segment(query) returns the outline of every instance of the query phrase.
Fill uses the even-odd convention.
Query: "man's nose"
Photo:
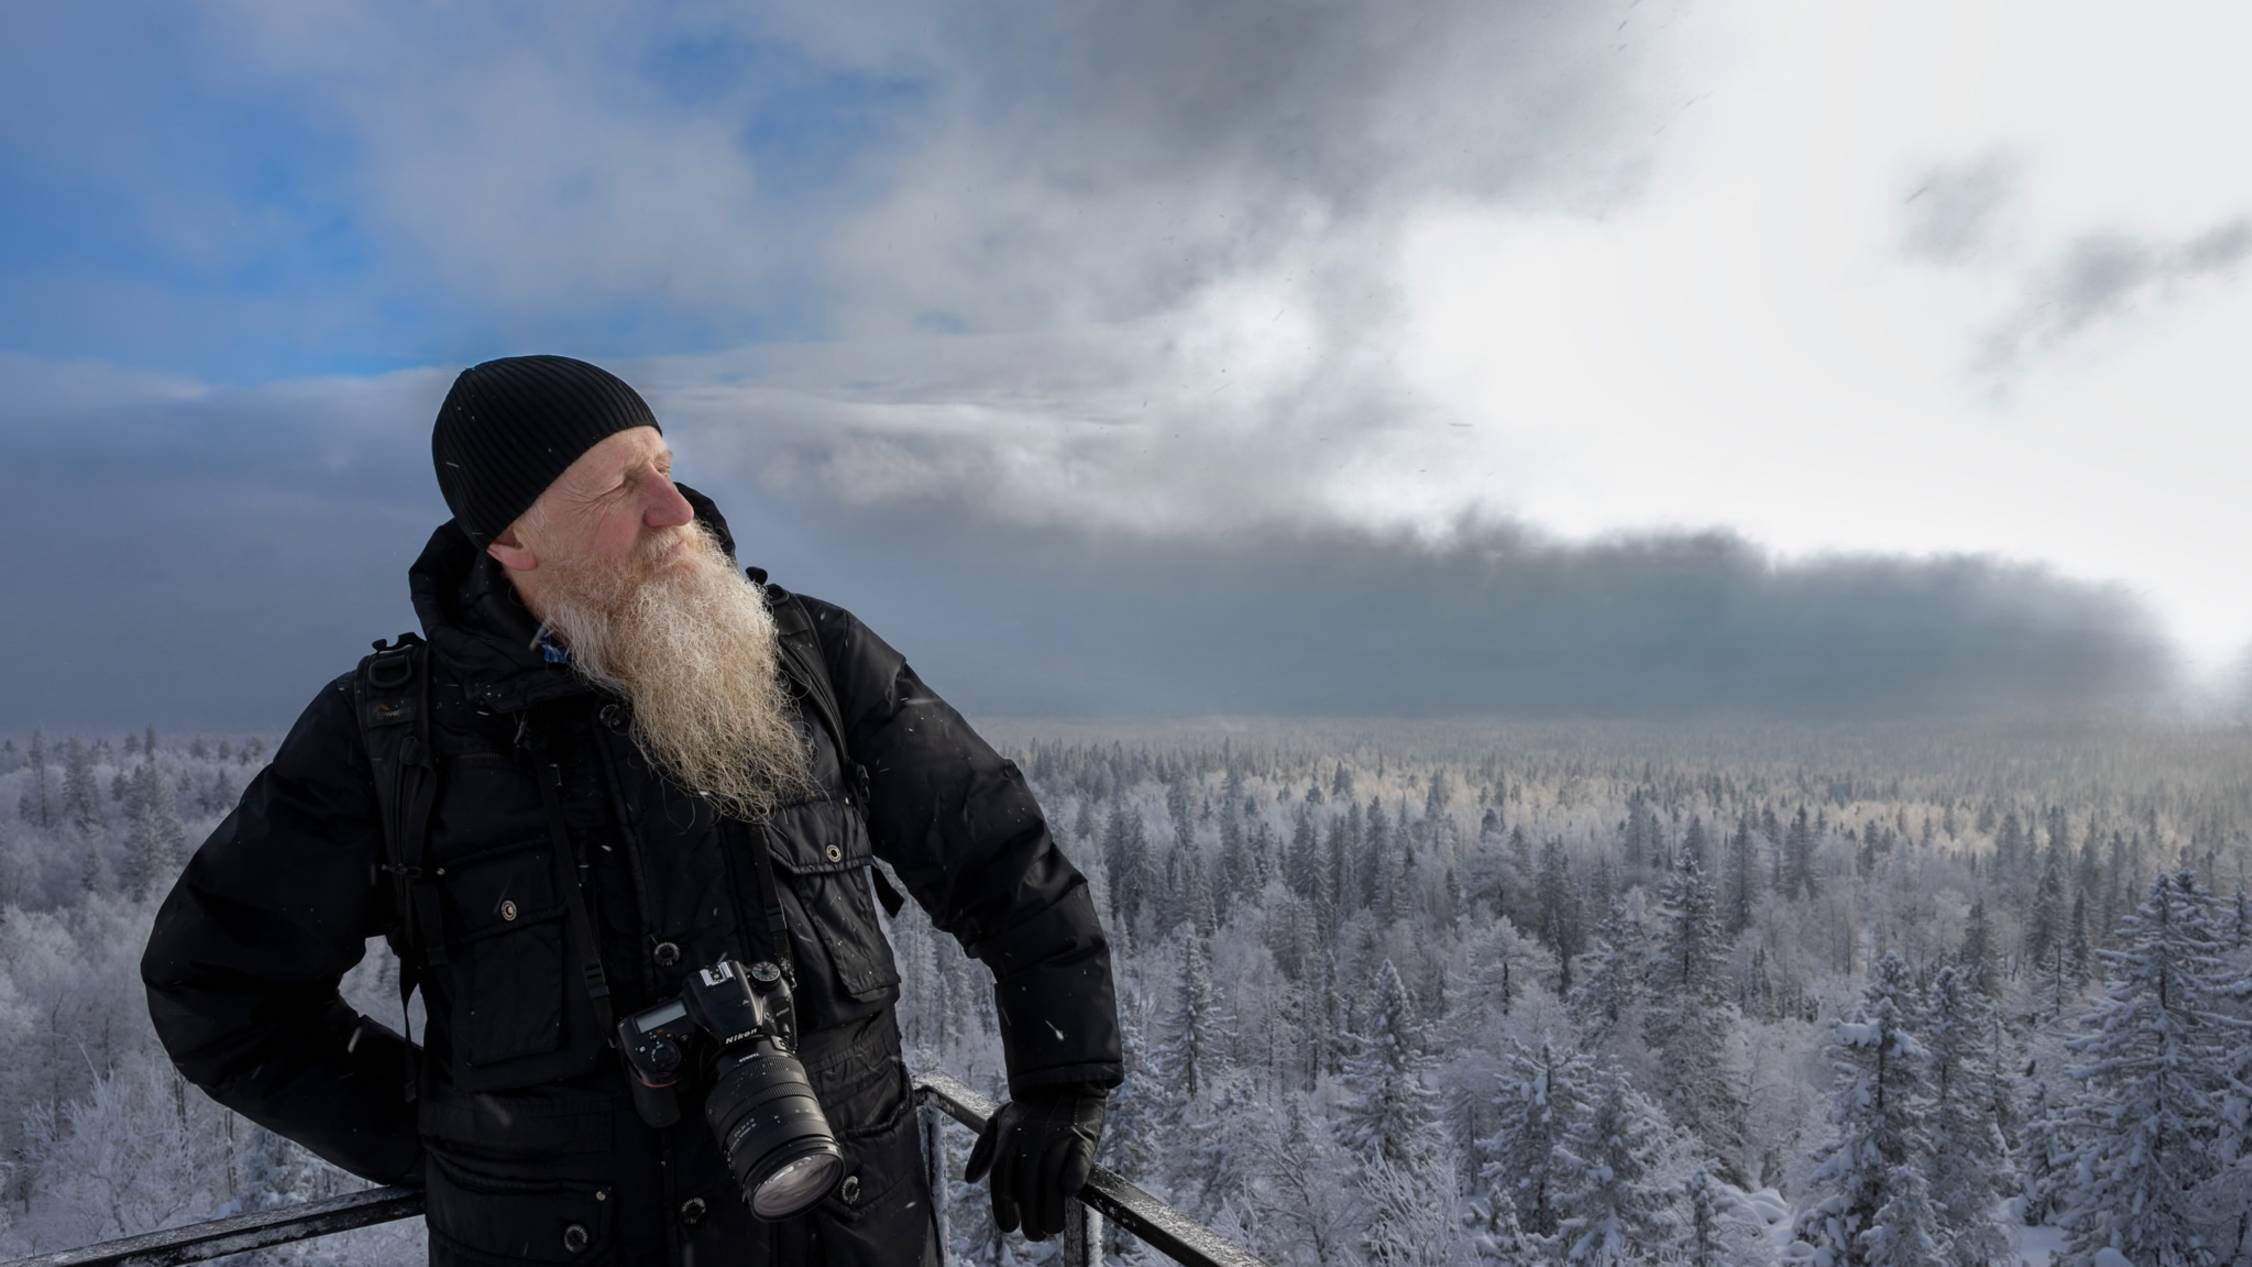
[[[660,484],[654,503],[645,514],[644,522],[648,527],[660,529],[672,527],[690,522],[694,517],[693,508],[680,493],[671,480],[663,479]]]

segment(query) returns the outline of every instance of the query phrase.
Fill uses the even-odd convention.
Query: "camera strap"
[[[386,934],[399,960],[398,984],[405,1052],[404,1099],[411,1103],[417,1096],[418,1079],[408,1004],[429,954],[442,957],[442,938],[425,938],[422,930],[439,928],[436,895],[421,881],[423,852],[438,773],[429,746],[427,649],[422,638],[410,631],[391,642],[375,640],[373,653],[361,660],[355,676],[355,705],[374,784],[384,839],[384,854],[370,883],[389,877],[393,897]]]
[[[780,888],[775,878],[772,853],[776,845],[769,825],[762,822],[755,824],[759,839],[751,850],[754,860],[754,870],[765,917],[766,932],[778,963],[790,960],[787,923],[780,897]]]
[[[614,1017],[606,974],[584,894],[587,863],[574,846],[560,806],[561,771],[559,763],[553,760],[545,730],[538,728],[519,728],[520,748],[528,748],[535,767],[533,774],[541,795],[560,876],[570,939],[575,944],[581,977],[593,1010],[597,1036],[605,1043],[612,1039]]]

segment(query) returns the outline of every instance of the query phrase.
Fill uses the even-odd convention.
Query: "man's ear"
[[[488,543],[487,552],[505,567],[512,571],[531,571],[539,565],[537,555],[523,540],[517,524],[511,524]]]

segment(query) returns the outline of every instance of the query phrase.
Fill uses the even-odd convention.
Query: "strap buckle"
[[[380,689],[395,690],[406,686],[413,680],[413,656],[415,648],[422,644],[422,639],[411,632],[405,632],[393,643],[379,638],[372,643],[375,653],[368,671],[370,683]]]

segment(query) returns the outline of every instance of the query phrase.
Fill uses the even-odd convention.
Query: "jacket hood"
[[[411,600],[431,650],[460,678],[469,697],[496,711],[515,712],[546,701],[594,691],[594,687],[563,665],[550,664],[533,644],[539,625],[506,576],[506,569],[487,552],[474,546],[457,521],[450,519],[437,528],[409,570]],[[713,528],[724,553],[734,562],[734,541],[723,517],[709,497],[687,485],[675,484],[700,521]],[[764,568],[746,569],[753,582],[765,582]]]

